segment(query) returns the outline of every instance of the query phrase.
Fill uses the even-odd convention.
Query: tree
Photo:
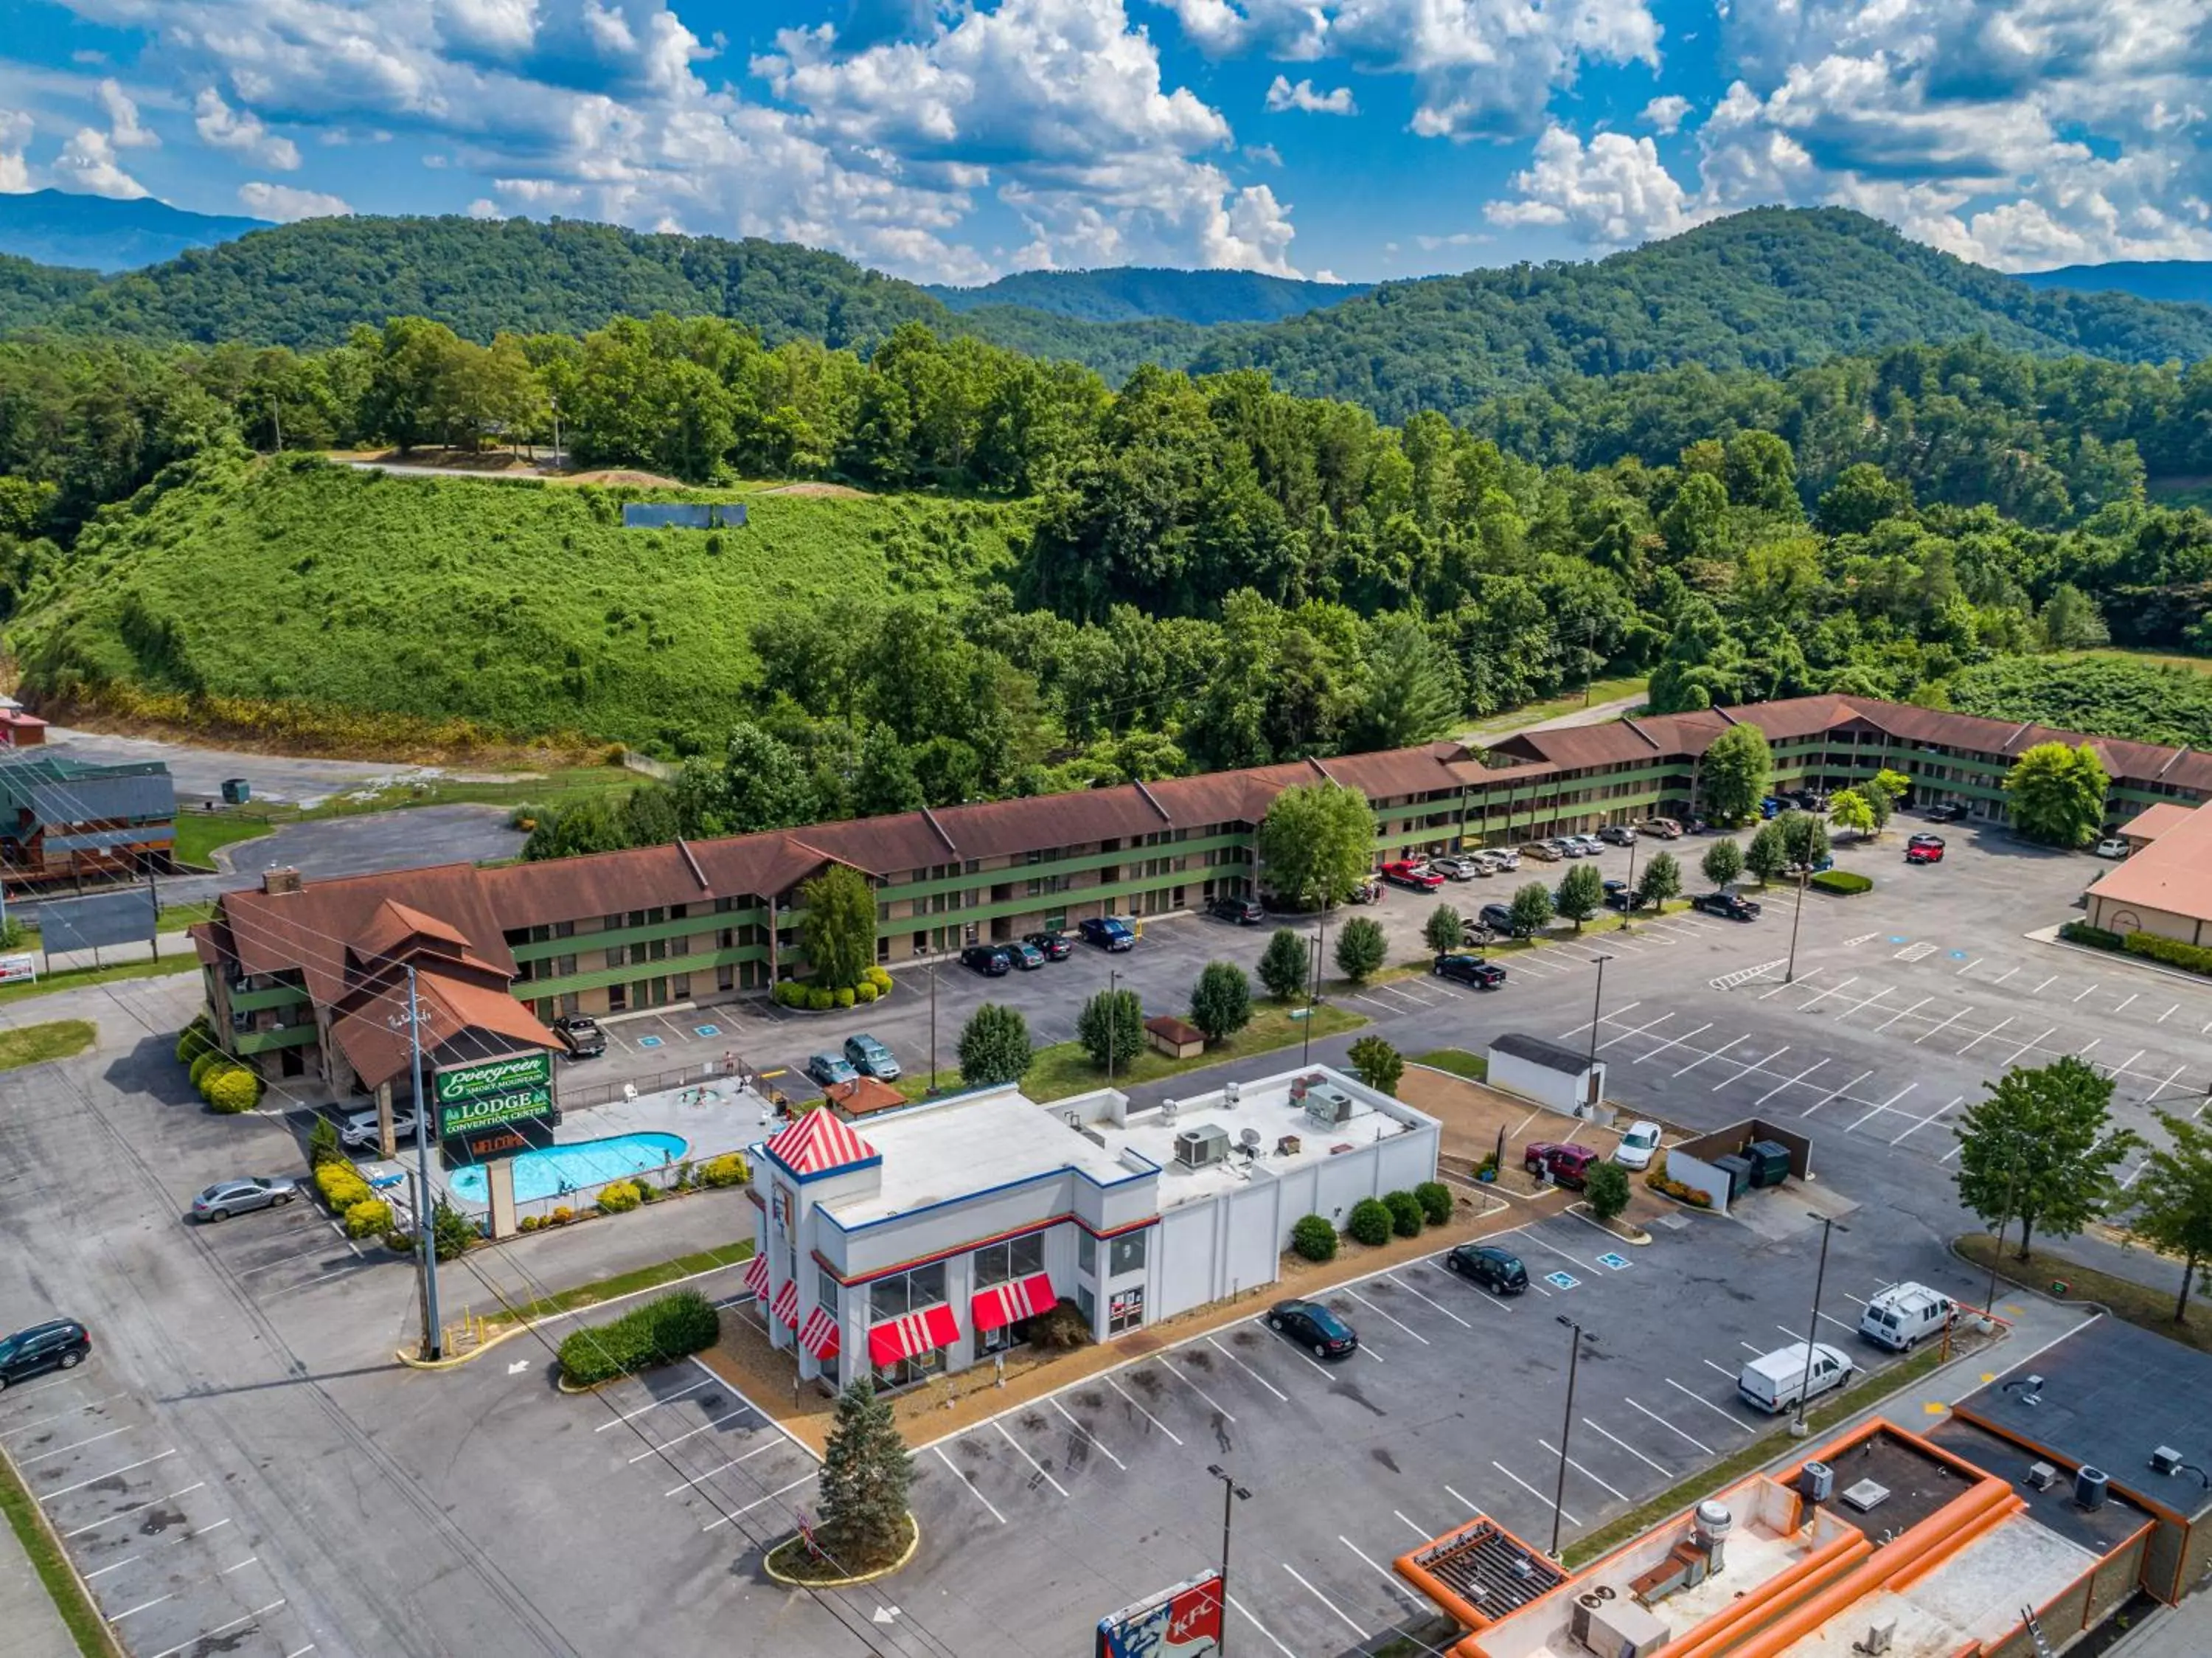
[[[1743,850],[1741,856],[1742,870],[1756,877],[1763,886],[1770,884],[1782,871],[1790,860],[1780,818],[1763,822]]]
[[[969,1085],[984,1086],[1018,1082],[1027,1072],[1034,1053],[1024,1016],[1018,1009],[987,1002],[977,1008],[964,1024],[957,1045],[958,1064],[963,1080]]]
[[[2207,1268],[2212,1265],[2212,1128],[2179,1115],[2159,1111],[2156,1115],[2172,1143],[2169,1149],[2153,1149],[2130,1195],[2132,1231],[2139,1237],[2169,1255],[2179,1257],[2185,1266],[2172,1314],[2177,1324],[2185,1322],[2190,1290],[2208,1293]]]
[[[800,887],[799,939],[815,984],[834,991],[858,984],[875,959],[877,905],[874,893],[866,878],[848,865],[833,863]]]
[[[1869,795],[1856,789],[1846,789],[1838,792],[1830,801],[1829,819],[1836,827],[1863,837],[1871,834],[1875,827],[1875,814]]]
[[[1626,1209],[1630,1195],[1630,1184],[1626,1168],[1617,1163],[1607,1161],[1594,1165],[1587,1173],[1584,1199],[1591,1211],[1600,1221],[1612,1222]]]
[[[1913,785],[1909,775],[1884,767],[1863,788],[1873,813],[1875,832],[1879,835]]]
[[[1360,1082],[1378,1091],[1394,1096],[1404,1070],[1404,1058],[1392,1045],[1380,1036],[1369,1035],[1354,1041],[1347,1051],[1347,1058]]]
[[[1586,921],[1597,913],[1604,900],[1603,881],[1595,863],[1578,863],[1565,874],[1558,888],[1555,905],[1557,915],[1572,920],[1578,933]]]
[[[1204,966],[1193,987],[1190,1000],[1191,1021],[1211,1042],[1218,1041],[1243,1028],[1249,1022],[1252,1010],[1250,978],[1243,967],[1230,961],[1213,961]]]
[[[1809,868],[1832,854],[1826,826],[1819,815],[1806,812],[1786,812],[1775,820],[1787,863]]]
[[[1415,616],[1401,613],[1377,621],[1365,654],[1364,683],[1347,736],[1355,749],[1386,749],[1414,746],[1443,735],[1461,713],[1462,689],[1458,667],[1450,653],[1435,643]]]
[[[2092,596],[2069,583],[2060,582],[2038,617],[2046,646],[2054,650],[2070,650],[2105,645],[2109,640],[2110,635],[2100,608]]]
[[[1648,862],[1638,886],[1638,894],[1644,905],[1656,911],[1663,909],[1665,903],[1679,897],[1683,887],[1680,863],[1672,853],[1663,850],[1655,854]]]
[[[433,1212],[432,1234],[437,1260],[441,1263],[458,1259],[477,1240],[478,1234],[476,1224],[441,1198],[436,1201]]]
[[[1717,888],[1724,888],[1735,881],[1743,874],[1746,866],[1743,853],[1731,838],[1717,840],[1707,850],[1700,862],[1700,869],[1705,879]]]
[[[1542,882],[1529,882],[1516,890],[1510,904],[1510,923],[1517,935],[1534,936],[1548,926],[1556,912],[1552,892]]]
[[[1079,1015],[1076,1037],[1093,1064],[1103,1069],[1126,1067],[1139,1052],[1143,1040],[1143,1016],[1139,996],[1135,991],[1118,989],[1097,992],[1086,1000]]]
[[[1771,753],[1765,735],[1754,726],[1747,723],[1730,726],[1709,743],[1698,768],[1699,783],[1706,816],[1719,823],[1737,823],[1756,815],[1760,800],[1769,793],[1772,768]]]
[[[2108,1112],[2114,1084],[2078,1058],[2069,1054],[2045,1067],[2015,1067],[1987,1088],[1990,1096],[1967,1111],[1953,1130],[1960,1148],[1955,1182],[1961,1202],[2002,1234],[2012,1217],[2022,1223],[2019,1258],[2028,1259],[2036,1227],[2052,1236],[2070,1236],[2106,1210],[2114,1194],[2112,1168],[2138,1141],[2131,1131],[2111,1128]]]
[[[1339,933],[1334,953],[1334,964],[1345,977],[1354,983],[1363,982],[1382,966],[1387,957],[1387,936],[1379,923],[1364,917],[1348,920]]]
[[[1285,789],[1269,804],[1257,830],[1257,844],[1265,887],[1285,903],[1301,908],[1322,906],[1340,901],[1366,875],[1372,864],[1376,823],[1364,795],[1357,790],[1324,783]]]
[[[2005,784],[2014,825],[2027,838],[2054,845],[2073,847],[2085,844],[2096,837],[2104,821],[2108,777],[2088,743],[2069,751],[2062,742],[2036,744],[2022,753],[2007,774]]]
[[[910,753],[887,727],[878,726],[871,729],[862,744],[853,787],[854,810],[861,816],[895,814],[921,809],[927,802]]]
[[[799,755],[787,745],[757,725],[743,721],[732,728],[726,745],[719,808],[723,815],[720,832],[738,834],[794,826],[812,821],[818,816],[817,795]]]
[[[1832,535],[1864,534],[1882,520],[1910,512],[1913,504],[1910,485],[1890,478],[1880,466],[1860,461],[1845,468],[1818,501],[1817,514],[1820,527]]]
[[[815,1535],[820,1549],[849,1576],[878,1570],[897,1560],[913,1537],[908,1500],[912,1472],[910,1457],[897,1429],[889,1400],[878,1397],[872,1377],[863,1374],[840,1393],[818,1478],[819,1522]]]
[[[1271,936],[1256,969],[1263,986],[1279,1001],[1287,1001],[1304,989],[1309,975],[1309,948],[1306,937],[1291,928],[1278,928]]]
[[[1441,955],[1460,950],[1464,941],[1464,920],[1458,910],[1449,904],[1439,904],[1431,911],[1425,923],[1423,935],[1425,943],[1433,954]]]

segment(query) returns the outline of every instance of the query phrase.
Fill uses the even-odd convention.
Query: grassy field
[[[198,972],[198,958],[189,950],[180,949],[157,960],[143,960],[94,968],[68,969],[41,976],[35,983],[0,985],[0,1006],[63,991],[137,978]]]
[[[1588,704],[1593,705],[1633,697],[1641,699],[1648,689],[1648,680],[1643,676],[1628,676],[1595,680],[1589,686],[1587,698],[1581,687],[1561,696],[1531,704],[1477,721],[1458,734],[1462,738],[1493,738],[1583,709]]]
[[[1477,1082],[1486,1082],[1487,1061],[1484,1056],[1458,1048],[1443,1048],[1408,1057],[1410,1063],[1428,1066]]]
[[[142,509],[117,510],[87,529],[66,571],[31,593],[9,632],[30,686],[64,695],[106,684],[325,710],[333,737],[374,737],[381,716],[459,722],[501,734],[588,732],[634,743],[727,727],[756,669],[748,639],[751,625],[908,593],[961,590],[1008,565],[1028,530],[1032,508],[920,497],[751,494],[746,528],[711,531],[624,531],[617,491],[362,472],[295,456],[280,461],[216,462]]]
[[[2102,658],[2124,660],[2158,667],[2182,668],[2202,674],[2212,674],[2212,657],[2168,654],[2124,647],[2106,647],[2063,654],[2069,658]]]
[[[1113,1085],[1121,1088],[1141,1085],[1196,1070],[1304,1043],[1307,1021],[1290,1016],[1296,1009],[1266,1001],[1256,1005],[1252,1021],[1243,1032],[1210,1045],[1203,1056],[1188,1060],[1173,1060],[1147,1046],[1132,1062],[1116,1066]],[[1044,1102],[1106,1086],[1105,1076],[1078,1043],[1068,1042],[1038,1050],[1023,1082],[1023,1090],[1031,1100]],[[1317,1039],[1358,1028],[1370,1022],[1365,1017],[1324,1002],[1314,1008],[1310,1034]]]
[[[0,1072],[72,1056],[89,1047],[96,1039],[96,1027],[88,1021],[69,1020],[20,1027],[0,1032]]]
[[[528,1321],[599,1304],[750,1259],[755,1251],[752,1240],[749,1239],[685,1255],[562,1291],[512,1308],[503,1308],[487,1315],[486,1322],[495,1326]]]
[[[2173,1295],[2086,1266],[2046,1247],[2039,1247],[2025,1263],[2009,1249],[1996,1264],[1999,1277],[2049,1295],[2057,1282],[2067,1285],[2067,1294],[2054,1297],[2069,1302],[2100,1303],[2126,1321],[2205,1352],[2212,1352],[2212,1310],[2205,1308],[2202,1295],[2191,1296],[2195,1318],[2178,1326],[2173,1320]],[[1996,1242],[1988,1234],[1976,1233],[1957,1239],[1954,1247],[1963,1258],[1986,1271]]]
[[[44,1519],[11,1460],[0,1454],[0,1508],[82,1658],[119,1658],[122,1652],[80,1579],[71,1570],[64,1551]]]
[[[267,834],[271,826],[267,821],[231,813],[197,813],[180,811],[175,823],[174,856],[179,862],[203,869],[215,868],[212,854],[220,847]]]

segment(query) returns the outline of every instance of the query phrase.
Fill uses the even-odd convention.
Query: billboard
[[[440,1137],[447,1139],[502,1125],[549,1117],[553,1111],[550,1053],[542,1049],[438,1070],[432,1086],[438,1109]]]
[[[157,900],[150,887],[134,886],[126,889],[78,898],[43,902],[37,909],[42,946],[50,954],[152,941],[156,932]]]
[[[1222,1643],[1224,1603],[1222,1575],[1214,1570],[1099,1620],[1095,1658],[1194,1658],[1218,1651]]]
[[[37,972],[37,959],[33,954],[0,954],[0,984],[35,982]]]

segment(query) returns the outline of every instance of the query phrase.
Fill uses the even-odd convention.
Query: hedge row
[[[720,1334],[719,1312],[696,1290],[682,1290],[650,1301],[608,1324],[579,1328],[563,1339],[557,1356],[562,1376],[571,1386],[590,1386],[658,1364],[667,1362],[714,1345]]]
[[[348,1215],[355,1208],[374,1198],[374,1190],[349,1161],[325,1162],[315,1168],[313,1179],[333,1214]]]
[[[2138,930],[2126,936],[2125,951],[2200,974],[2212,975],[2212,949]]]
[[[1839,869],[1828,869],[1812,875],[1808,883],[1811,887],[1836,895],[1857,895],[1871,890],[1875,883],[1870,878],[1856,872]]]
[[[2060,926],[2057,936],[2066,942],[2109,951],[2122,951],[2128,946],[2125,936],[2117,932],[2095,927],[2085,922],[2068,921]]]
[[[1412,1190],[1391,1192],[1380,1198],[1365,1198],[1354,1204],[1346,1219],[1346,1232],[1358,1242],[1372,1247],[1387,1242],[1391,1236],[1411,1237],[1418,1235],[1424,1225],[1441,1225],[1450,1218],[1454,1201],[1450,1188],[1439,1181],[1423,1182]],[[1297,1242],[1294,1228],[1294,1248]]]
[[[771,990],[771,999],[780,1006],[819,1012],[871,1004],[890,991],[892,982],[890,972],[878,966],[866,969],[861,981],[854,986],[832,989],[797,979],[780,980]]]

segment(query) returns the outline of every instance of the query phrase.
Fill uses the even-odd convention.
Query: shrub
[[[1290,928],[1279,928],[1273,933],[1258,964],[1259,978],[1270,994],[1279,1001],[1288,1001],[1305,988],[1310,966],[1306,937]]]
[[[574,1218],[574,1211],[568,1206],[561,1205],[555,1208],[547,1217],[547,1224],[552,1226],[566,1226]]]
[[[1311,1262],[1324,1263],[1334,1259],[1338,1252],[1338,1236],[1334,1224],[1326,1217],[1317,1215],[1307,1215],[1295,1223],[1291,1235],[1291,1249],[1303,1259]]]
[[[1399,1237],[1414,1237],[1421,1232],[1424,1220],[1423,1207],[1412,1192],[1401,1190],[1387,1193],[1382,1202],[1389,1213],[1392,1231]]]
[[[2202,974],[2212,974],[2212,949],[2137,930],[2126,937],[2124,947],[2126,952]]]
[[[772,988],[771,997],[777,1005],[795,1009],[803,1003],[806,992],[806,986],[800,981],[793,979],[778,980]]]
[[[662,1190],[649,1180],[640,1180],[635,1183],[641,1203],[647,1204],[659,1201],[665,1194]]]
[[[1361,1082],[1380,1092],[1394,1096],[1404,1070],[1404,1058],[1387,1040],[1378,1036],[1370,1035],[1357,1039],[1347,1051],[1347,1058]]]
[[[519,1224],[519,1231],[524,1234],[532,1233],[541,1228],[544,1224],[543,1218],[536,1216],[523,1216]]]
[[[412,1255],[414,1249],[413,1240],[410,1234],[395,1225],[383,1234],[383,1240],[386,1247],[398,1253]]]
[[[1030,1321],[1028,1339],[1030,1345],[1047,1352],[1066,1352],[1089,1344],[1093,1338],[1090,1326],[1073,1301],[1063,1298],[1052,1308]]]
[[[672,1184],[672,1189],[680,1191],[689,1189],[695,1182],[694,1163],[687,1158],[678,1165]]]
[[[833,993],[836,1008],[848,1010],[855,1005],[857,997],[852,986],[837,988]]]
[[[1811,887],[1831,894],[1846,896],[1857,895],[1871,890],[1875,883],[1870,878],[1853,871],[1831,869],[1813,875],[1807,884]]]
[[[181,1032],[177,1040],[175,1052],[176,1061],[190,1068],[202,1056],[215,1051],[216,1045],[204,1019],[197,1019]]]
[[[993,1003],[983,1003],[971,1014],[963,1028],[956,1051],[963,1082],[980,1087],[1018,1082],[1031,1064],[1033,1050],[1024,1016],[1016,1009]]]
[[[2068,921],[2058,928],[2058,936],[2066,942],[2106,950],[2121,950],[2126,948],[2127,937],[2117,932],[2095,927],[2085,922]]]
[[[860,1005],[872,1004],[878,998],[879,994],[878,988],[872,982],[864,980],[853,988],[851,993],[855,1003]]]
[[[1626,1170],[1620,1165],[1608,1161],[1598,1164],[1590,1168],[1587,1174],[1584,1198],[1592,1213],[1602,1221],[1610,1221],[1617,1217],[1626,1208],[1631,1194]]]
[[[313,1180],[326,1204],[334,1213],[342,1215],[354,1206],[374,1197],[373,1190],[349,1162],[342,1160],[325,1163],[314,1169]]]
[[[264,1085],[258,1075],[245,1066],[231,1064],[210,1070],[205,1077],[202,1091],[210,1108],[221,1114],[240,1114],[254,1109],[262,1097]]]
[[[750,1178],[748,1167],[741,1154],[730,1152],[711,1159],[698,1168],[696,1176],[701,1185],[709,1188],[725,1188],[745,1183]]]
[[[382,1234],[391,1229],[392,1218],[390,1204],[380,1199],[370,1198],[349,1206],[344,1211],[343,1224],[348,1237],[356,1240]]]
[[[866,967],[863,975],[864,981],[872,984],[879,996],[889,995],[893,986],[893,978],[889,970],[878,965]]]
[[[1443,1182],[1431,1180],[1418,1184],[1413,1192],[1428,1224],[1432,1226],[1442,1225],[1449,1221],[1455,1201],[1451,1189]]]
[[[1347,920],[1339,933],[1333,954],[1335,966],[1346,979],[1355,984],[1364,982],[1383,966],[1387,954],[1387,937],[1380,923],[1364,917]]]
[[[817,1012],[830,1010],[835,1004],[835,994],[826,987],[811,985],[805,992],[805,1005],[808,1010]]]
[[[645,1303],[607,1324],[576,1329],[563,1339],[557,1356],[562,1375],[573,1386],[587,1387],[712,1347],[720,1336],[720,1319],[716,1308],[696,1290],[680,1290]]]
[[[1244,1027],[1251,1018],[1251,997],[1250,979],[1242,966],[1231,961],[1209,962],[1202,970],[1193,987],[1190,1001],[1191,1019],[1209,1041],[1218,1041]]]
[[[345,1161],[337,1127],[328,1118],[317,1115],[310,1130],[307,1143],[307,1156],[310,1170],[319,1169],[326,1163]]]
[[[201,1089],[206,1075],[217,1065],[230,1063],[226,1056],[211,1046],[190,1062],[188,1072],[189,1079],[195,1089]]]
[[[441,1198],[434,1208],[432,1229],[437,1261],[443,1262],[459,1258],[480,1236],[476,1224]]]
[[[607,1183],[599,1190],[596,1206],[602,1214],[611,1215],[629,1212],[639,1207],[643,1201],[640,1187],[634,1180],[619,1179]]]
[[[1383,1202],[1370,1198],[1359,1200],[1352,1209],[1346,1221],[1346,1231],[1354,1240],[1364,1245],[1379,1246],[1388,1241],[1393,1229],[1394,1217]]]
[[[1110,1063],[1124,1070],[1144,1050],[1143,1014],[1138,993],[1131,989],[1100,990],[1086,1000],[1079,1012],[1075,1035],[1093,1065],[1104,1069]]]

